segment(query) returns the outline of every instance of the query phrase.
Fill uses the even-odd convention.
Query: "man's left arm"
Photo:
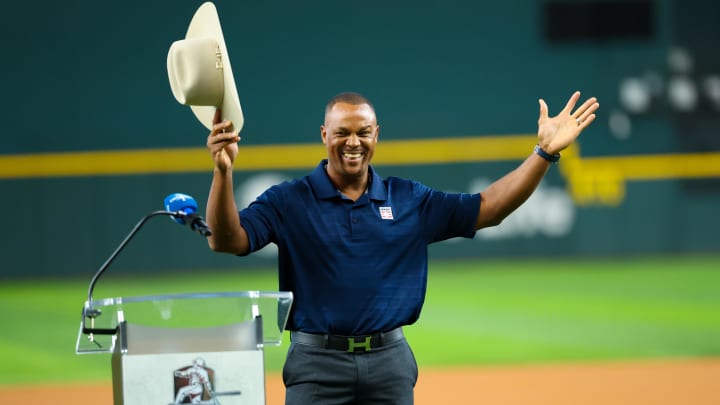
[[[506,217],[527,200],[537,187],[553,161],[559,160],[559,153],[570,145],[580,134],[583,130],[593,122],[596,116],[595,111],[600,107],[595,97],[588,98],[579,108],[575,109],[575,105],[580,97],[580,92],[575,92],[571,97],[563,110],[557,115],[553,117],[548,117],[548,108],[544,100],[540,99],[540,114],[538,122],[538,143],[535,151],[518,167],[492,184],[481,193],[481,202],[476,224],[476,229],[498,225]]]

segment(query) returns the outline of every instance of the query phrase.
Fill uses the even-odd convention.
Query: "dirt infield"
[[[686,360],[605,363],[586,365],[547,365],[450,369],[444,370],[422,369],[416,390],[416,405],[459,404],[519,405],[536,404],[564,405],[569,404],[598,405],[602,404],[663,405],[691,404],[696,405],[720,405],[720,359],[694,359]],[[72,385],[52,386],[0,387],[0,396],[2,403],[15,404],[91,405],[112,403],[112,389],[109,383],[90,385]],[[284,399],[282,383],[278,375],[274,374],[267,378],[267,405],[281,405]]]

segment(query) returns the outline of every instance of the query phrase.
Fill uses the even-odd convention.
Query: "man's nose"
[[[354,133],[350,134],[350,135],[347,140],[347,144],[350,145],[360,145],[360,137],[356,134]]]

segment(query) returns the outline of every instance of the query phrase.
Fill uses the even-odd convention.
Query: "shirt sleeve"
[[[277,186],[273,186],[267,190],[246,208],[239,211],[240,221],[247,234],[249,239],[250,249],[249,253],[259,250],[271,243],[277,243],[276,235],[282,221],[282,210],[278,208],[282,200],[282,194]]]
[[[465,193],[450,193],[435,190],[415,181],[414,185],[416,196],[421,196],[420,211],[430,243],[441,241],[455,237],[471,238],[475,236],[477,219],[479,211],[481,198],[479,193],[475,194]]]

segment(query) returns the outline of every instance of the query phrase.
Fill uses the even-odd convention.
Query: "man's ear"
[[[320,127],[321,137],[323,144],[327,145],[327,137],[326,130],[323,124]]]

